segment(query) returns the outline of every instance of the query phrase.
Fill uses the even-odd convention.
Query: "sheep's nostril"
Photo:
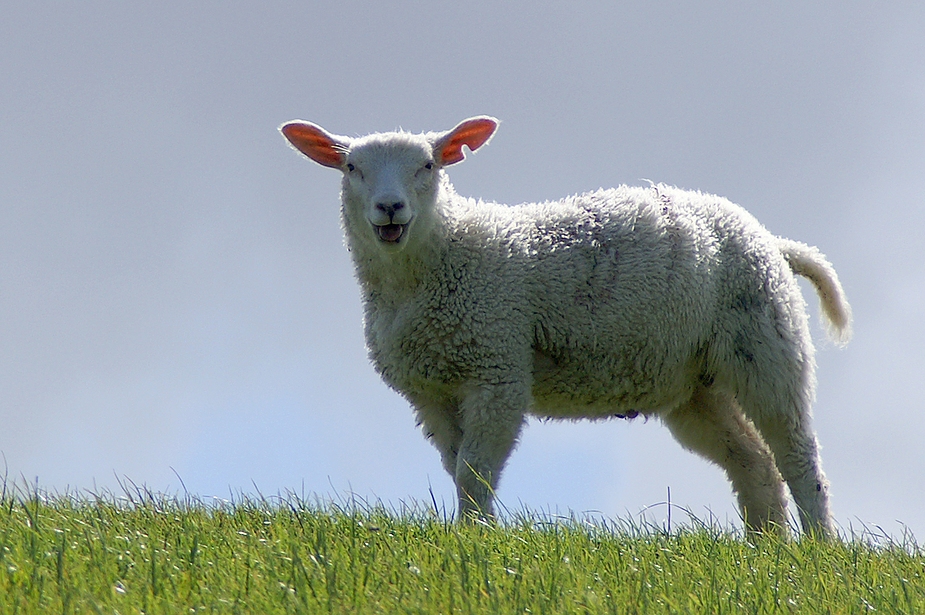
[[[381,211],[387,215],[391,218],[395,213],[401,210],[405,207],[404,203],[400,201],[395,202],[381,202],[376,204],[376,208]]]
[[[402,209],[405,205],[401,202],[395,202],[391,203],[377,203],[376,207],[382,211],[389,213]]]

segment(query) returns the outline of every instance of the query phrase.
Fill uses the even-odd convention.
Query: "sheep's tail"
[[[815,287],[820,299],[821,309],[826,320],[829,337],[837,344],[844,345],[850,340],[852,333],[852,316],[851,309],[833,266],[817,248],[795,241],[779,238],[778,242],[779,248],[794,273],[808,279]]]

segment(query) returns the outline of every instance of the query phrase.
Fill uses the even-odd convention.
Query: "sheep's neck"
[[[358,278],[366,289],[377,294],[385,293],[395,297],[413,293],[432,275],[434,262],[439,262],[440,258],[434,246],[418,244],[403,251],[395,253],[380,252],[369,254],[364,258],[358,253],[355,261]]]

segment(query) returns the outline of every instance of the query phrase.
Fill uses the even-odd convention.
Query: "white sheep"
[[[602,190],[545,203],[508,206],[460,197],[442,169],[464,159],[463,145],[474,151],[489,140],[498,124],[492,117],[474,117],[441,134],[379,133],[360,138],[338,137],[309,122],[295,121],[280,127],[286,139],[311,160],[342,171],[342,221],[365,304],[365,334],[371,359],[386,383],[407,398],[457,486],[460,515],[491,515],[494,489],[528,414],[546,418],[659,417],[682,445],[725,469],[750,531],[787,526],[784,481],[788,484],[805,532],[832,535],[828,491],[810,418],[814,389],[814,355],[803,298],[793,273],[806,277],[815,285],[834,340],[846,343],[850,335],[850,309],[833,268],[817,249],[772,235],[746,211],[721,197],[659,185]]]

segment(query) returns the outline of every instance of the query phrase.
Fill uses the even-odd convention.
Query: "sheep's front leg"
[[[492,499],[502,470],[519,436],[529,400],[529,390],[526,384],[481,384],[467,387],[462,396],[460,407],[461,444],[458,452],[455,472],[460,518],[465,518],[473,514],[486,517],[493,515]]]

